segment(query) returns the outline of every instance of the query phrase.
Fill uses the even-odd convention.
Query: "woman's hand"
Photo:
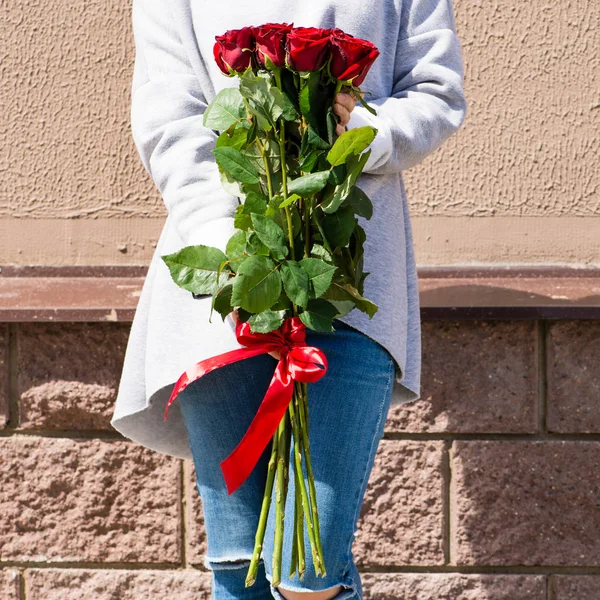
[[[238,319],[238,315],[237,310],[231,311],[231,315],[233,320],[237,327]],[[274,351],[267,353],[269,354],[278,360],[280,359],[280,355],[278,351]]]
[[[336,127],[336,132],[338,136],[342,135],[345,131],[345,128],[350,119],[350,115],[354,108],[355,108],[357,99],[354,93],[347,93],[342,91],[335,96],[333,105],[334,113],[339,116],[339,121]],[[360,96],[364,96],[364,92],[362,92]],[[349,88],[342,88],[343,90]]]

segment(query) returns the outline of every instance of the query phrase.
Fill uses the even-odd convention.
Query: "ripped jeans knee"
[[[251,557],[229,557],[217,558],[205,557],[204,566],[212,572],[212,600],[273,600],[268,580],[266,579],[264,561],[260,559],[255,581],[251,586],[246,586],[246,580],[250,563]]]

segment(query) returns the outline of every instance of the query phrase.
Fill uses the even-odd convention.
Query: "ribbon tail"
[[[239,349],[233,350],[198,362],[184,372],[177,381],[165,406],[164,421],[167,421],[169,407],[173,402],[178,394],[190,384],[211,371],[215,369],[234,362],[269,352],[271,349],[263,347],[249,348],[244,347]]]
[[[283,365],[284,361],[280,360],[278,364],[268,389],[255,416],[246,432],[237,446],[220,464],[225,480],[229,496],[235,492],[250,474],[276,431],[292,398],[293,390],[293,380]]]

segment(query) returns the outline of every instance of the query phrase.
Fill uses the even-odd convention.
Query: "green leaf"
[[[288,192],[297,194],[304,197],[314,195],[325,187],[330,175],[330,171],[320,171],[322,172],[311,173],[304,175],[289,182],[288,187]]]
[[[273,261],[263,256],[249,256],[238,269],[237,275],[233,281],[232,304],[238,306],[252,313],[259,313],[268,309],[278,300],[282,287],[281,277]]]
[[[247,235],[246,252],[251,255],[270,256],[270,251],[268,247],[262,242],[255,232],[248,230]]]
[[[378,309],[377,305],[362,296],[351,284],[347,283],[336,282],[334,281],[327,293],[326,298],[334,300],[353,301],[358,309],[362,312],[368,314],[369,318],[372,318]]]
[[[310,298],[317,298],[324,294],[330,286],[333,276],[337,268],[318,258],[305,258],[298,262],[308,275],[310,286]]]
[[[346,315],[353,310],[356,306],[353,301],[339,301],[328,299],[329,302],[336,307],[337,311],[338,311],[337,318],[342,317]]]
[[[279,208],[285,208],[285,207],[290,205],[291,204],[302,197],[297,194],[293,194],[287,197],[287,199],[283,201],[279,204]]]
[[[329,106],[326,112],[326,116],[327,138],[330,145],[334,144],[336,137],[336,131],[338,122],[334,113],[333,106]]]
[[[285,235],[282,228],[270,218],[256,213],[251,213],[251,217],[254,230],[256,234],[263,244],[269,248],[277,260],[283,260],[288,253],[288,249],[285,243]]]
[[[276,329],[282,325],[285,311],[278,311],[266,310],[262,312],[251,316],[248,321],[252,332],[261,333],[267,333]]]
[[[264,160],[260,149],[257,143],[253,143],[243,150],[241,152],[252,164],[259,174],[266,175]],[[281,166],[279,145],[269,138],[264,144],[264,148],[272,174],[280,170]]]
[[[229,130],[224,131],[217,139],[216,144],[216,148],[227,147],[232,147],[238,150],[246,143],[246,135],[247,133],[245,129],[241,127],[236,127],[230,134]]]
[[[223,322],[227,316],[233,309],[231,305],[231,299],[233,286],[232,283],[228,283],[228,284],[219,289],[217,293],[213,298],[212,308],[220,314]]]
[[[353,212],[349,207],[341,208],[330,214],[324,216],[321,224],[327,240],[332,247],[345,247],[349,241],[355,226],[355,217]]]
[[[244,205],[240,203],[236,208],[234,216],[234,227],[241,230],[245,231],[251,228],[252,226],[250,215],[244,212]]]
[[[339,311],[330,303],[325,300],[319,299],[310,300],[306,309],[298,315],[301,320],[308,328],[321,332],[331,332],[335,331],[332,325],[332,321]]]
[[[281,93],[264,78],[252,74],[249,70],[244,76],[240,77],[240,91],[243,96],[247,98],[251,112],[263,120],[263,129],[270,129],[275,127],[277,121],[286,108],[283,101]]]
[[[306,308],[309,297],[309,277],[307,273],[298,262],[291,260],[287,260],[281,264],[281,275],[285,291],[290,300],[299,306]]]
[[[240,121],[246,117],[246,110],[241,93],[238,88],[225,88],[218,93],[209,105],[204,112],[203,121],[203,125],[211,129],[222,131],[227,129],[233,124]]]
[[[330,148],[331,144],[320,136],[318,132],[313,125],[309,124],[307,129],[308,133],[308,144],[313,147],[317,149],[321,149],[325,150]]]
[[[198,294],[213,294],[217,288],[217,276],[220,264],[228,259],[220,249],[203,245],[185,246],[175,253],[160,256],[168,267],[173,281],[180,287],[188,291]],[[226,273],[220,280],[227,279],[230,274]]]
[[[272,86],[271,91],[275,96],[276,103],[283,106],[282,118],[288,121],[294,121],[300,118],[300,116],[295,107],[292,101],[286,93],[282,93],[278,88]]]
[[[311,249],[311,255],[322,259],[327,262],[331,263],[333,260],[331,255],[322,245],[314,243]]]
[[[366,218],[367,220],[371,218],[373,213],[373,206],[371,201],[364,191],[354,185],[347,197],[344,201],[341,206],[351,208],[356,215]]]
[[[302,79],[302,86],[299,95],[299,107],[307,122],[316,127],[317,125],[317,115],[321,114],[320,112],[324,103],[323,95],[319,93],[321,73],[317,71],[311,71],[307,77]]]
[[[321,151],[317,150],[313,150],[304,157],[303,158],[298,166],[299,170],[306,172],[311,172],[315,166],[319,158]]]
[[[337,166],[332,168],[331,167],[329,181],[333,185],[338,185],[342,184],[345,180],[347,176],[348,172],[346,164],[341,164]]]
[[[267,207],[268,199],[264,196],[256,192],[250,191],[246,196],[243,203],[243,212],[249,215],[254,212],[255,213],[263,215]]]
[[[377,132],[376,128],[369,126],[362,127],[351,129],[343,133],[335,142],[327,155],[327,159],[331,165],[335,167],[340,164],[344,164],[351,155],[359,154],[365,150],[372,142]]]
[[[218,165],[236,179],[244,183],[253,184],[260,182],[257,170],[251,162],[239,151],[234,148],[228,147],[214,148],[212,151]]]
[[[343,183],[337,186],[329,193],[327,192],[325,197],[320,205],[322,209],[325,213],[331,213],[337,210],[340,205],[348,198],[370,155],[371,150],[368,151],[358,156],[353,156],[348,160],[347,167],[347,176]]]
[[[245,257],[237,258],[245,253],[246,243],[246,235],[244,231],[240,230],[235,232],[228,241],[226,247],[226,253],[228,260],[233,261],[228,264],[233,271],[237,271],[237,269]]]
[[[271,307],[271,310],[276,311],[281,311],[279,310],[285,311],[287,310],[292,311],[292,303],[288,297],[283,293],[282,293],[279,298],[277,302]]]

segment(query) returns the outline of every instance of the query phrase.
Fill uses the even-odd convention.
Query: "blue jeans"
[[[353,558],[352,547],[361,506],[390,404],[394,377],[394,362],[387,350],[364,334],[337,320],[334,333],[321,334],[307,329],[307,344],[321,348],[328,359],[328,371],[320,381],[308,385],[308,405],[311,457],[316,486],[321,538],[326,570],[325,578],[315,574],[305,523],[306,570],[302,581],[297,576],[289,577],[294,516],[294,482],[292,461],[289,467],[288,499],[285,512],[281,581],[278,587],[299,592],[320,591],[342,586],[334,600],[363,600],[361,579]],[[276,587],[272,586],[271,571],[275,516],[275,492],[271,503],[257,579],[252,586],[245,587],[245,580],[254,545],[266,479],[271,443],[266,448],[252,473],[230,497],[227,492],[219,463],[236,447],[251,422],[270,382],[276,363],[274,358],[266,354],[236,362],[211,372],[187,386],[178,396],[195,465],[197,489],[201,497],[207,540],[207,551],[204,564],[212,573],[212,599],[217,600],[285,600]]]

